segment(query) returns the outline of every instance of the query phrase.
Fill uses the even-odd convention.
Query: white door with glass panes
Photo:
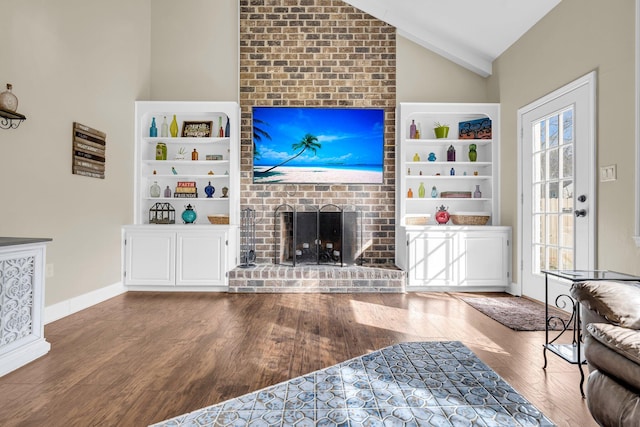
[[[545,286],[543,270],[589,270],[594,268],[595,258],[595,115],[595,71],[518,110],[518,117],[520,133],[519,160],[521,205],[519,210],[520,228],[520,273],[519,284],[523,295],[543,301],[545,297]],[[568,283],[549,280],[549,301],[554,300],[557,295],[568,293]]]

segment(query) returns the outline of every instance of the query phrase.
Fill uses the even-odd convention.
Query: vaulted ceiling
[[[485,77],[491,75],[493,61],[516,41],[562,0],[343,0],[347,3],[395,27],[400,35],[452,61]]]

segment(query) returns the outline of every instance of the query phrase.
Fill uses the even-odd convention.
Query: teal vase
[[[187,224],[194,223],[197,217],[197,215],[193,208],[190,204],[188,204],[182,214],[182,218],[185,224]]]

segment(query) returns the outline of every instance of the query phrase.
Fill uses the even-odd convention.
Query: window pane
[[[572,211],[574,206],[573,187],[573,181],[569,180],[561,181],[562,191],[562,204],[561,208],[563,212]]]
[[[532,152],[534,153],[541,150],[541,121],[533,126],[532,133],[532,141],[533,145]]]
[[[552,117],[549,120],[549,147],[554,147],[558,145],[559,120],[559,118],[557,115]]]
[[[535,245],[532,252],[534,257],[532,270],[536,273],[538,273],[542,270],[546,269],[547,267],[545,255],[545,247],[541,245]]]
[[[559,244],[566,248],[573,248],[574,244],[574,217],[573,213],[561,215],[561,226],[562,228],[560,236],[560,240]]]
[[[533,211],[532,213],[539,213],[545,211],[545,189],[546,185],[543,183],[541,184],[535,184],[533,187],[533,201],[532,205]]]
[[[558,245],[558,215],[554,214],[548,214],[547,217],[547,239],[546,243],[552,245]]]
[[[547,253],[548,259],[548,268],[551,269],[559,269],[558,260],[558,249],[555,247],[548,247]]]
[[[539,128],[540,130],[539,134],[540,138],[540,147],[538,147],[542,150],[546,148],[546,142],[547,138],[546,137],[546,121],[543,121],[538,124],[540,124]]]
[[[557,179],[559,176],[559,153],[558,149],[554,149],[549,151],[549,178],[552,179]]]
[[[560,268],[563,269],[573,269],[574,267],[573,256],[573,250],[563,249],[560,252],[561,260],[560,258],[561,264]]]
[[[559,206],[558,202],[559,196],[558,192],[559,188],[559,182],[550,182],[548,185],[548,189],[547,212],[559,212]]]
[[[562,178],[573,178],[573,145],[569,145],[562,148]]]
[[[533,235],[533,244],[540,243],[545,243],[545,216],[541,215],[535,215],[533,219],[534,234]]]
[[[573,110],[571,109],[563,112],[563,143],[568,144],[573,142]]]

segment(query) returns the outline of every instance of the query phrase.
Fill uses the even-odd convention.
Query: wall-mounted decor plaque
[[[73,122],[72,167],[72,173],[85,176],[104,179],[105,175],[106,149],[106,133],[97,130],[79,123]]]

